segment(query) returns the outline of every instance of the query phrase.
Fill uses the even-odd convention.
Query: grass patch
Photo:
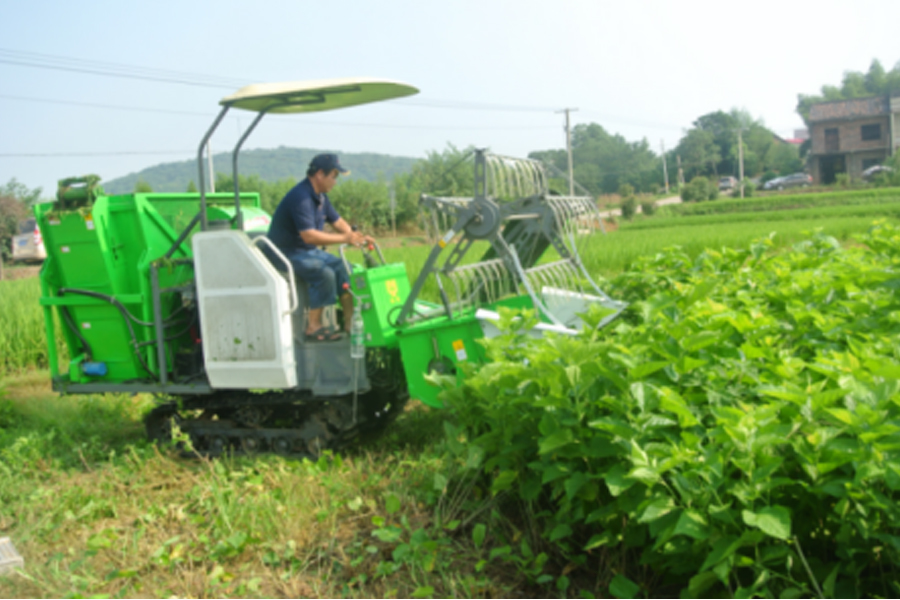
[[[827,205],[818,207],[764,212],[742,212],[738,214],[730,212],[688,216],[676,216],[645,218],[622,224],[620,230],[627,231],[681,227],[695,227],[705,225],[729,225],[737,223],[741,225],[752,222],[811,221],[819,219],[862,217],[872,220],[881,217],[897,218],[900,214],[900,197],[897,201],[869,204],[837,205]]]
[[[683,219],[677,224],[662,227],[622,228],[613,234],[594,237],[583,256],[587,271],[609,277],[625,269],[640,257],[655,254],[669,247],[678,246],[693,259],[708,248],[718,249],[747,246],[751,241],[774,234],[774,248],[783,248],[803,239],[807,233],[818,229],[843,241],[847,240],[853,235],[867,231],[871,227],[873,219],[869,217],[813,217],[804,219],[725,222],[717,220],[693,226],[684,226],[692,220]]]
[[[864,190],[842,191],[831,191],[816,193],[803,193],[763,197],[755,197],[740,199],[722,199],[708,202],[688,203],[664,206],[660,210],[661,215],[672,215],[691,216],[735,212],[761,212],[842,205],[888,203],[900,202],[900,188],[873,188]]]
[[[442,446],[444,413],[414,403],[387,436],[364,442],[342,456],[326,456],[316,462],[288,460],[275,456],[195,461],[144,442],[140,419],[151,400],[144,396],[56,397],[38,383],[48,373],[37,372],[5,379],[0,390],[0,534],[11,537],[27,565],[24,573],[0,578],[0,593],[6,597],[503,597],[525,588],[522,576],[497,557],[491,560],[492,535],[473,535],[473,524],[460,524],[459,510],[492,502],[488,494],[452,485],[453,459]]]

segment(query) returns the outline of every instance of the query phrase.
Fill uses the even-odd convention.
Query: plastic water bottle
[[[365,336],[363,316],[361,314],[361,306],[356,306],[353,314],[351,324],[351,357],[354,359],[362,359],[365,355],[364,335]]]

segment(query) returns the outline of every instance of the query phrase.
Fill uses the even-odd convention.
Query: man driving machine
[[[305,334],[307,341],[318,342],[342,339],[344,332],[323,324],[322,316],[325,307],[334,304],[339,297],[343,311],[345,331],[349,331],[353,309],[353,298],[343,285],[349,283],[349,277],[342,259],[325,251],[322,246],[345,244],[360,246],[373,243],[374,239],[354,230],[334,209],[327,194],[335,185],[340,174],[350,174],[340,164],[336,154],[326,153],[315,156],[309,164],[306,178],[290,190],[281,201],[275,211],[268,232],[268,237],[291,262],[296,275],[308,283],[309,297],[308,319]],[[327,221],[335,231],[326,233],[324,226]]]

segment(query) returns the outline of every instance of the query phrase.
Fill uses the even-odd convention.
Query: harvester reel
[[[496,203],[475,199],[472,204],[472,209],[477,211],[477,216],[470,220],[465,227],[465,231],[470,238],[477,239],[488,239],[494,236],[500,225],[501,220],[499,207]]]

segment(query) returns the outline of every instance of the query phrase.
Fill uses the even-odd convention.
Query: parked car
[[[47,256],[40,230],[36,223],[35,218],[30,218],[19,223],[18,234],[12,237],[12,262],[42,262]]]
[[[875,178],[878,174],[883,173],[890,173],[894,170],[890,167],[882,165],[876,165],[871,167],[870,167],[862,172],[862,176],[864,180],[869,181]]]
[[[775,178],[767,182],[763,186],[763,190],[781,190],[792,187],[807,187],[812,184],[812,177],[808,174],[802,172]]]
[[[724,177],[720,177],[718,185],[720,191],[725,191],[734,189],[737,185],[737,179],[732,176],[728,176]]]

